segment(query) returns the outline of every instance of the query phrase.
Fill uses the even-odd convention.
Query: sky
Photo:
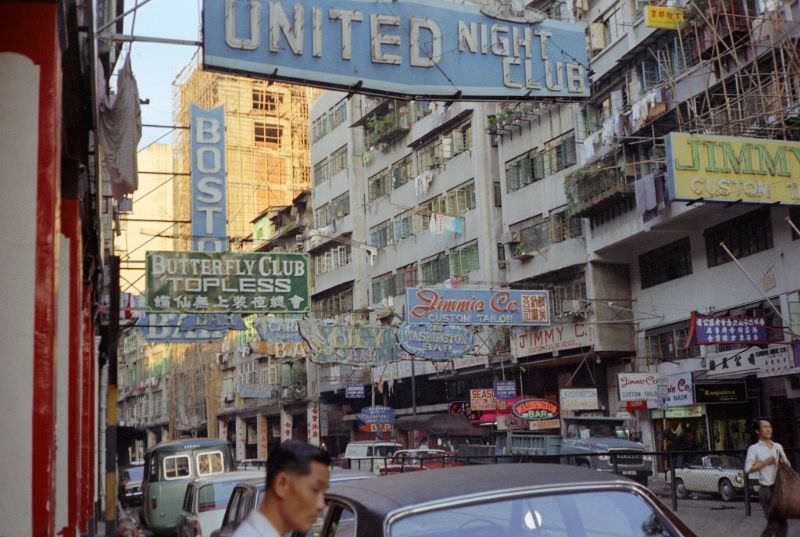
[[[179,71],[188,63],[199,47],[137,42],[132,44],[132,66],[137,82],[141,99],[150,99],[150,104],[142,105],[142,123],[147,124],[159,124],[172,125],[172,83]],[[196,41],[200,39],[200,0],[151,0],[137,10],[133,35],[179,39]],[[143,128],[140,149],[166,133],[167,129]],[[125,34],[131,34],[131,27],[134,22],[133,13],[125,17]],[[125,0],[126,11],[134,6],[138,0]],[[162,140],[166,142],[171,140],[171,133]],[[123,50],[127,55],[127,49],[131,44],[125,44]]]

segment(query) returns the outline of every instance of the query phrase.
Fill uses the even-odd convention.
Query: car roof
[[[230,472],[195,478],[193,482],[198,485],[213,483],[218,483],[234,481],[241,481],[241,482],[258,479],[264,480],[266,474],[262,471],[236,471]]]
[[[332,467],[330,477],[331,482],[368,479],[377,478],[377,474],[369,472],[340,468],[341,467]]]
[[[215,447],[222,447],[226,445],[227,441],[222,439],[202,438],[189,438],[187,439],[174,440],[160,443],[147,450],[147,454],[157,451],[174,451],[194,449],[201,449]]]
[[[401,445],[397,442],[391,441],[368,440],[364,441],[352,441],[348,443],[348,447],[350,445]]]
[[[362,480],[339,484],[328,493],[328,497],[341,500],[353,506],[368,525],[378,527],[386,514],[398,508],[485,493],[570,484],[591,485],[617,485],[622,482],[635,486],[631,481],[621,479],[612,474],[567,465],[528,463],[493,464],[457,467],[384,476],[374,480]]]

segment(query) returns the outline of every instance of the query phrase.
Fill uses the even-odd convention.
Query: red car
[[[413,449],[399,450],[394,453],[389,463],[379,470],[382,475],[393,474],[448,467],[459,466],[464,466],[463,462],[457,461],[454,453],[443,450],[421,448],[423,449]]]

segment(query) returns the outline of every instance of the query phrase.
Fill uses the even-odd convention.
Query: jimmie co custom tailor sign
[[[656,401],[658,398],[658,375],[655,373],[617,373],[620,401]]]
[[[462,356],[472,348],[473,335],[466,327],[418,324],[406,324],[401,325],[398,333],[399,343],[407,352],[421,358],[432,360],[448,360]]]
[[[147,310],[155,312],[206,313],[237,312],[242,313],[306,313],[309,307],[308,256],[304,254],[290,253],[218,253],[151,251],[146,256],[147,277],[146,304]]]
[[[391,1],[319,0],[312,2],[282,0],[256,1],[203,0],[203,64],[207,70],[235,71],[336,89],[421,97],[443,97],[473,99],[556,97],[577,99],[589,97],[588,63],[584,23],[552,20],[537,11],[497,5],[480,6],[439,0],[395,0]]]
[[[473,325],[514,326],[518,325],[539,326],[550,325],[549,292],[538,290],[507,290],[407,288],[407,317],[410,323],[427,323]]]

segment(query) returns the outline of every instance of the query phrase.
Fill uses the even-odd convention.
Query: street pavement
[[[745,503],[742,498],[731,502],[725,502],[710,495],[693,494],[690,499],[679,500],[676,514],[700,537],[759,537],[767,524],[757,498],[753,498],[751,504],[751,516],[745,516]],[[649,481],[649,488],[656,493],[667,507],[671,509],[671,497],[669,488],[661,475],[656,475]],[[800,520],[790,520],[788,537],[800,537]]]

